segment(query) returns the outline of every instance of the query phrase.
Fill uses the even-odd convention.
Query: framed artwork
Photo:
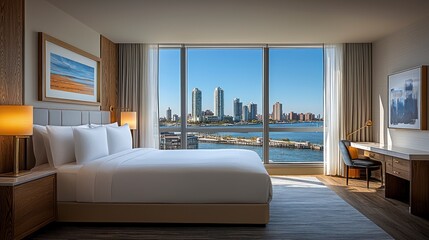
[[[427,128],[426,114],[427,106],[427,66],[422,66],[397,73],[388,76],[388,80],[389,118],[388,116],[389,124],[389,128],[412,129],[426,130]]]
[[[94,105],[100,105],[100,76],[101,62],[99,58],[75,47],[59,40],[44,33],[39,33],[39,100],[44,101],[49,101],[67,103]]]

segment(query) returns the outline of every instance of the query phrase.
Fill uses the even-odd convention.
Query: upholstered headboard
[[[73,126],[92,123],[97,124],[106,124],[110,123],[110,111],[91,111],[69,110],[45,109],[38,108],[34,108],[33,117],[33,123],[36,124],[45,126],[46,125],[69,126]]]
[[[109,124],[111,120],[110,111],[91,111],[71,110],[49,109],[37,108],[33,108],[33,123],[39,125],[45,126],[45,125],[68,126],[74,126],[92,123],[97,124]],[[27,143],[27,147],[26,168],[31,168],[35,165],[35,160],[33,150],[32,139],[31,137]]]

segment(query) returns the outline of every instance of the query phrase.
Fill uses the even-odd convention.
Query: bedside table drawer
[[[43,225],[47,222],[52,222],[55,218],[55,188],[54,190],[55,182],[55,176],[50,176],[32,181],[28,183],[17,186],[14,191],[15,205],[16,212],[15,213],[15,221],[16,225],[15,230],[15,236],[20,236],[28,231],[38,227],[42,224]]]

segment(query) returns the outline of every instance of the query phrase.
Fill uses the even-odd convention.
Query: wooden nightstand
[[[36,171],[26,175],[15,178],[4,177],[0,178],[0,239],[21,239],[48,224],[56,220],[56,176],[55,171]]]

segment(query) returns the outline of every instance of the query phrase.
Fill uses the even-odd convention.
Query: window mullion
[[[180,80],[181,84],[181,93],[180,97],[181,105],[181,146],[182,150],[187,148],[187,78],[186,80],[187,72],[186,51],[186,47],[182,45],[180,49],[181,50],[180,55],[180,64],[181,70],[180,74],[181,74]]]
[[[269,49],[267,45],[263,50],[263,140],[264,138],[263,145],[263,160],[265,164],[269,164]]]

